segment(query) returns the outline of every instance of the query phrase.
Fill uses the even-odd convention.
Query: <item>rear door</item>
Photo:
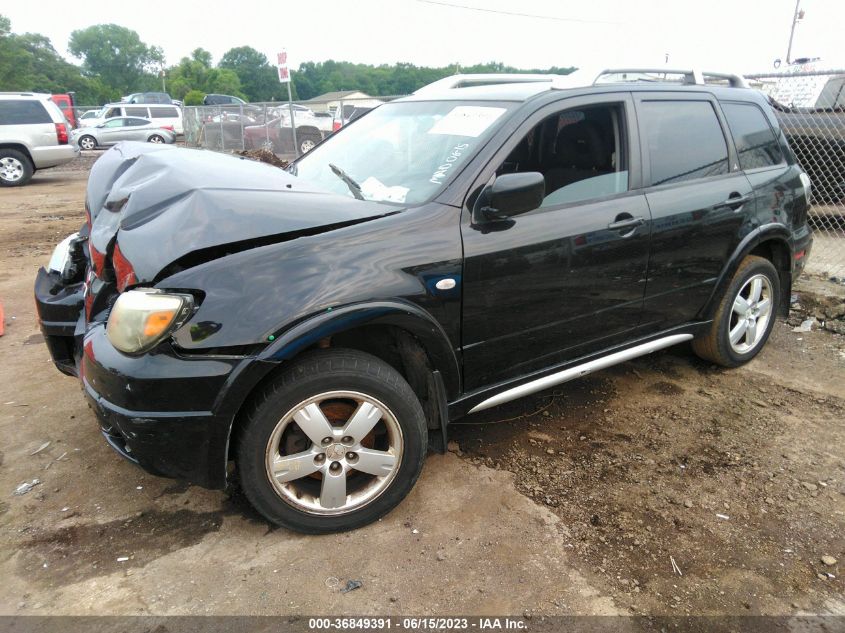
[[[649,210],[640,187],[639,149],[633,103],[628,92],[562,100],[538,111],[520,127],[476,180],[473,190],[501,174],[538,171],[546,178],[546,197],[541,207],[496,226],[472,224],[468,207],[463,212],[462,229],[465,257],[463,284],[463,348],[465,385],[468,391],[542,370],[623,340],[637,327],[641,313],[649,248]]]
[[[692,321],[704,306],[720,273],[737,244],[741,233],[750,231],[753,212],[752,188],[740,168],[723,116],[714,97],[707,93],[650,93],[640,92],[635,98],[642,143],[644,180],[647,186],[645,193],[652,217],[652,238],[643,314],[643,330],[648,333]]]

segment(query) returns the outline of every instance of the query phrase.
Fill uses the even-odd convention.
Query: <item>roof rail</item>
[[[666,75],[681,75],[683,85],[706,85],[708,80],[725,81],[733,88],[747,88],[748,84],[742,76],[737,74],[712,72],[705,72],[695,69],[644,68],[610,68],[600,72],[594,81],[594,85],[600,82],[601,78],[608,75],[654,75],[653,79],[642,78],[622,79],[623,82],[646,81],[653,81],[657,82],[666,81]]]
[[[462,88],[477,86],[505,84],[546,82],[551,83],[559,79],[565,75],[546,74],[502,73],[478,73],[476,74],[455,74],[426,85],[418,89],[414,94],[436,90]]]

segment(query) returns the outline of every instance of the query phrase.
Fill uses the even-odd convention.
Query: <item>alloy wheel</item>
[[[748,279],[743,285],[734,300],[729,325],[729,339],[732,349],[738,354],[746,354],[757,347],[764,338],[773,309],[772,301],[773,293],[771,282],[767,275],[757,274]]]
[[[82,149],[87,150],[91,150],[95,148],[96,144],[94,140],[90,137],[87,136],[80,139],[79,144]]]
[[[265,453],[266,473],[276,492],[285,502],[302,512],[318,515],[336,515],[349,513],[370,503],[388,488],[398,472],[402,458],[404,441],[401,428],[392,412],[382,403],[370,396],[353,391],[333,391],[319,394],[298,404],[283,416],[270,436]]]

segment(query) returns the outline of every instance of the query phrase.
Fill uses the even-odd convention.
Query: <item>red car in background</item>
[[[73,93],[69,93],[65,94],[53,94],[50,98],[60,109],[72,128],[78,127],[78,123],[76,117],[74,108],[75,104],[74,102]]]

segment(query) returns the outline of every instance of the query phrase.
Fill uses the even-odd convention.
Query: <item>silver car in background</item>
[[[149,120],[137,117],[116,117],[108,120],[94,127],[86,127],[73,130],[72,135],[72,141],[82,149],[87,150],[113,145],[121,141],[138,141],[154,143],[174,143],[176,136],[175,131],[152,123]]]

